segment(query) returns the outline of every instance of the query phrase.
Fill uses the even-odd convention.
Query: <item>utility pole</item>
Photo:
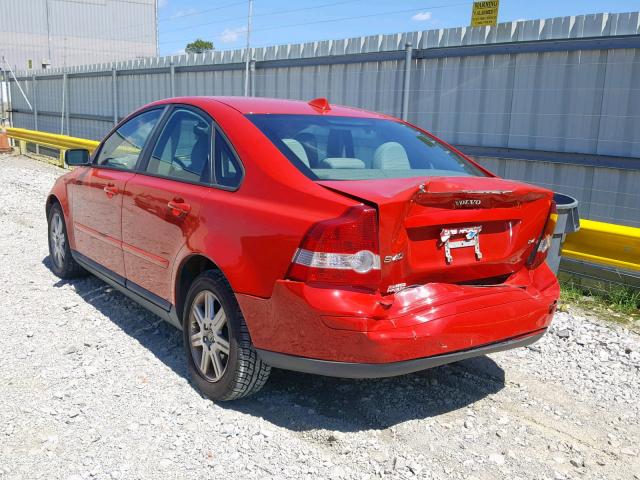
[[[155,31],[155,43],[156,49],[155,47],[156,52],[156,56],[159,56],[159,33],[158,12],[158,1],[160,0],[156,0],[155,5],[155,22],[156,26]]]
[[[245,77],[244,92],[244,96],[249,96],[249,76],[250,54],[250,37],[252,25],[253,0],[249,0],[247,27],[246,40]]]
[[[50,15],[49,6],[49,0],[45,0],[46,15],[47,27],[47,33],[48,55],[48,59],[47,59],[49,63],[52,63],[51,37]]]

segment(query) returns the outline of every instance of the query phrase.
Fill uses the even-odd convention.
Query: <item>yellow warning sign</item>
[[[490,0],[486,1],[474,1],[473,6],[471,24],[472,27],[481,26],[492,26],[497,24],[499,5],[499,0]]]

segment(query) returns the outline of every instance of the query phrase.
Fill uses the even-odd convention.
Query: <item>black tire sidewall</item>
[[[183,341],[188,370],[193,384],[202,392],[209,397],[216,400],[224,400],[231,392],[236,382],[237,372],[239,362],[238,355],[238,342],[241,320],[237,315],[238,308],[237,303],[230,288],[215,277],[214,272],[205,272],[195,279],[189,291],[185,305],[182,322],[183,330]],[[220,380],[213,382],[206,380],[200,373],[198,368],[194,363],[191,351],[188,322],[192,304],[196,296],[204,290],[209,290],[218,298],[225,312],[229,334],[230,352],[225,372]]]

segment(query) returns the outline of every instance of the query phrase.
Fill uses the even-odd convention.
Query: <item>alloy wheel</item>
[[[65,257],[66,237],[65,236],[63,220],[60,214],[56,212],[51,219],[50,233],[51,251],[53,260],[58,268],[63,268]]]
[[[197,294],[192,304],[189,319],[189,334],[191,354],[195,365],[202,376],[209,382],[217,382],[223,376],[228,363],[230,350],[229,333],[226,315],[221,303],[217,297],[209,290],[203,290]]]

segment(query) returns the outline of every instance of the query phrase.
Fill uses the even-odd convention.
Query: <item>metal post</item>
[[[9,125],[13,127],[13,123],[12,121],[13,117],[12,108],[12,99],[11,88],[10,79],[6,73],[6,71],[5,70],[5,74],[7,93],[7,105],[8,109]]]
[[[409,103],[410,91],[411,69],[412,57],[412,45],[409,41],[405,45],[404,77],[403,87],[401,119],[406,121],[408,118]]]
[[[250,96],[256,96],[255,76],[256,66],[256,61],[255,59],[251,59],[250,64]]]
[[[246,44],[245,61],[245,75],[244,92],[244,96],[249,96],[249,73],[250,51],[250,38],[252,23],[253,0],[249,0],[249,6],[247,24]]]
[[[8,91],[8,85],[5,81],[5,75],[4,70],[2,66],[0,66],[0,127],[4,126],[5,110],[5,97],[4,93],[5,85]]]
[[[113,120],[115,126],[118,122],[118,112],[117,103],[118,99],[117,90],[117,75],[116,68],[114,65],[112,68],[112,102]]]
[[[70,127],[70,102],[69,98],[70,96],[70,92],[68,79],[68,75],[65,71],[64,75],[66,79],[66,85],[65,108],[65,126],[66,134],[69,135]]]
[[[175,66],[173,60],[171,60],[170,63],[170,94],[171,98],[176,96],[175,89]]]
[[[67,75],[64,71],[62,79],[62,97],[60,127],[60,135],[64,134],[64,130],[66,101],[66,93]]]
[[[32,94],[33,100],[33,108],[34,124],[34,128],[37,132],[39,130],[38,121],[38,104],[37,81],[36,74],[32,74],[32,84],[33,90]],[[37,143],[35,146],[36,154],[39,154],[39,146]]]

